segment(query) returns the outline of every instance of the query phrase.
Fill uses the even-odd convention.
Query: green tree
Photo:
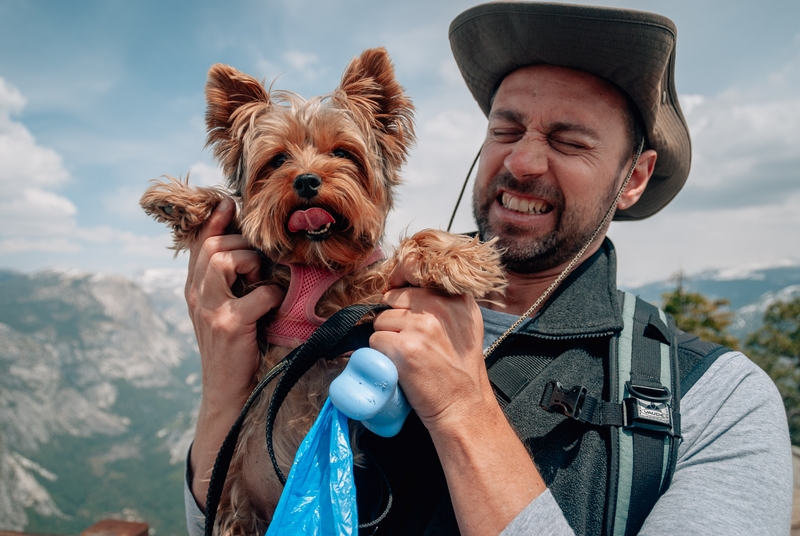
[[[694,334],[706,341],[718,343],[735,350],[739,348],[739,340],[727,332],[727,327],[731,324],[733,317],[733,312],[729,310],[730,301],[725,299],[710,299],[699,293],[685,291],[683,284],[683,275],[678,273],[677,278],[678,285],[674,291],[663,294],[663,310],[674,318],[678,328],[688,333]]]
[[[766,310],[762,327],[746,339],[746,351],[753,361],[766,371],[775,383],[783,399],[793,444],[800,444],[800,371],[798,367],[800,363],[800,297],[789,301],[780,301],[772,303]]]

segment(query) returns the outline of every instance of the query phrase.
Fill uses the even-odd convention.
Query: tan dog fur
[[[188,181],[170,180],[153,184],[140,200],[145,212],[172,227],[176,252],[188,248],[213,209],[227,195],[238,203],[236,230],[269,258],[263,271],[264,282],[288,286],[289,270],[279,263],[307,264],[346,274],[323,295],[316,307],[317,315],[326,318],[341,308],[359,302],[379,303],[388,276],[400,259],[414,259],[419,286],[436,288],[450,294],[470,294],[477,298],[506,287],[497,251],[475,239],[428,230],[404,240],[391,260],[362,266],[381,240],[396,186],[400,183],[399,171],[413,142],[413,106],[396,79],[386,50],[371,48],[347,66],[340,85],[331,95],[305,100],[289,92],[265,90],[260,82],[226,65],[213,65],[206,85],[208,141],[227,178],[230,189],[189,187]],[[266,413],[272,390],[269,386],[260,396],[242,430],[218,512],[219,535],[264,534],[282,489],[268,459],[264,437]],[[329,383],[344,367],[346,357],[330,362],[319,362],[304,376],[281,407],[275,427],[275,452],[284,474],[288,474],[296,450],[315,419],[327,395]],[[288,230],[287,223],[294,211],[321,206],[337,220],[321,237]],[[322,181],[316,196],[303,199],[293,185],[296,176],[313,172]],[[259,337],[264,353],[259,376],[263,375],[292,349],[268,344]]]

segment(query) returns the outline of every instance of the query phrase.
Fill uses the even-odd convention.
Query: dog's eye
[[[352,157],[350,153],[344,149],[340,148],[339,148],[332,150],[332,154],[334,157],[341,158],[352,159]]]
[[[284,153],[280,153],[274,157],[270,162],[270,166],[271,166],[276,169],[280,167],[285,163],[288,158],[288,156]]]

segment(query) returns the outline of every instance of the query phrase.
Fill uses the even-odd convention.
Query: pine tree
[[[696,335],[705,341],[718,343],[735,350],[739,348],[739,340],[727,332],[727,327],[731,324],[733,317],[733,312],[728,309],[731,301],[724,299],[710,299],[699,293],[686,291],[683,284],[683,276],[681,272],[676,276],[677,285],[675,290],[661,295],[664,301],[663,310],[674,317],[678,329]]]
[[[783,399],[789,423],[790,433],[793,444],[800,444],[800,370],[798,366],[800,362],[800,297],[787,302],[781,301],[775,302],[768,307],[765,313],[763,326],[746,339],[746,351],[753,361],[763,368],[775,382]]]

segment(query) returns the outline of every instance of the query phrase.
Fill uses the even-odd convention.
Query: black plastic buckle
[[[632,385],[630,381],[625,384],[631,396],[623,400],[623,428],[638,428],[666,433],[674,436],[673,420],[671,404],[672,396],[668,389],[664,387],[656,388]]]
[[[559,413],[573,418],[578,419],[581,413],[582,407],[587,397],[588,391],[584,386],[577,386],[568,391],[563,388],[559,382],[555,381],[550,381],[547,385],[544,394],[551,390],[550,395],[548,400],[544,400],[544,396],[539,405],[547,411]]]

